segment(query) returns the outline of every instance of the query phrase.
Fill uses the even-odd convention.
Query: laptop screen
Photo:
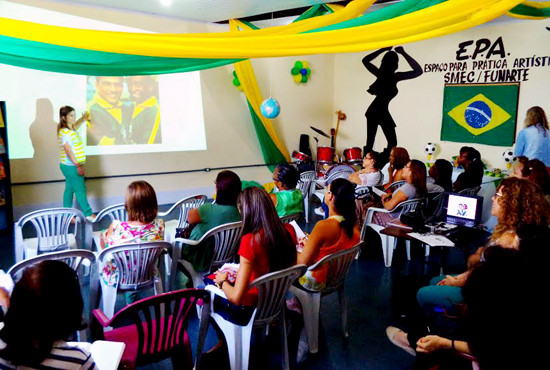
[[[453,193],[446,193],[446,222],[452,224],[471,227],[476,226],[480,223],[482,211],[483,198],[480,196],[469,196]]]

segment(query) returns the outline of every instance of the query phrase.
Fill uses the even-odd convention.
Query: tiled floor
[[[345,340],[341,335],[339,307],[337,293],[322,299],[321,314],[320,345],[319,354],[309,355],[304,361],[292,367],[300,369],[411,369],[415,359],[390,343],[385,334],[385,328],[389,325],[403,326],[402,315],[406,313],[408,304],[414,301],[414,295],[418,287],[424,284],[439,271],[437,266],[432,264],[424,264],[420,248],[413,248],[413,261],[406,261],[404,246],[399,245],[394,256],[393,266],[389,269],[384,267],[380,245],[375,241],[365,248],[359,259],[353,263],[346,283],[348,306],[349,337]],[[273,330],[264,343],[255,343],[252,348],[251,361],[251,369],[280,368],[278,330]],[[0,235],[0,268],[7,270],[13,262],[13,237],[9,235]],[[222,369],[228,365],[222,352],[221,356],[207,355],[205,359],[208,368]],[[295,323],[294,328],[289,336],[290,352],[295,355],[298,329]],[[172,367],[168,360],[161,363],[144,367],[146,369],[168,369]],[[213,346],[218,340],[214,330],[210,329],[207,341],[207,347]],[[191,338],[197,329],[197,320],[193,319],[190,325]],[[432,253],[433,260],[437,260],[437,253]]]

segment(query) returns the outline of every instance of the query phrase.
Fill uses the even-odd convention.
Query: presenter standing
[[[67,106],[60,107],[60,121],[57,128],[60,156],[60,168],[65,178],[65,188],[63,198],[63,206],[69,208],[73,207],[73,195],[76,199],[81,208],[83,213],[90,222],[96,219],[87,200],[84,174],[85,176],[85,170],[84,166],[86,158],[82,141],[79,135],[76,131],[81,124],[88,119],[88,114],[86,111],[77,121],[74,108]]]

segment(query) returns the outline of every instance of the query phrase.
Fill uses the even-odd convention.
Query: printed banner
[[[482,144],[500,146],[508,146],[514,144],[519,90],[519,83],[502,83],[498,84],[467,84],[445,85],[444,91],[443,112],[441,135],[441,140],[447,141]]]

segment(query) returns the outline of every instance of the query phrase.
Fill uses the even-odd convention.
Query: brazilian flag
[[[499,84],[478,84],[446,85],[444,89],[443,116],[441,134],[441,141],[447,141],[484,144],[499,146],[508,146],[514,144],[519,92],[519,83],[503,83]]]

